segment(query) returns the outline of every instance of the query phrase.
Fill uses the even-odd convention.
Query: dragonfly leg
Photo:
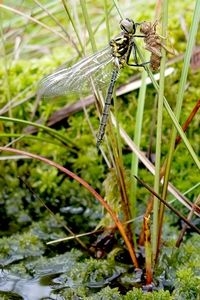
[[[145,62],[141,63],[138,63],[138,59],[137,52],[138,51],[137,48],[136,44],[133,42],[131,49],[132,51],[133,49],[133,54],[135,62],[135,64],[130,64],[129,62],[131,51],[130,52],[128,56],[127,57],[127,65],[131,66],[140,67],[145,67],[145,65],[150,63],[150,61]]]

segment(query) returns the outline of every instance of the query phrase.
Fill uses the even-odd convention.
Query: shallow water
[[[53,295],[52,292],[54,290],[53,286],[51,286],[47,280],[43,281],[41,277],[36,278],[32,279],[24,279],[5,271],[1,270],[0,275],[0,291],[5,293],[6,291],[5,296],[9,291],[10,299],[18,299],[16,295],[19,295],[19,299],[30,300],[51,299],[60,299],[58,300],[64,299],[57,295]],[[46,281],[47,284],[45,286],[45,281]]]

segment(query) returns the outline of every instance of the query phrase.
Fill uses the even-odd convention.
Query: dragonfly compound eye
[[[122,19],[120,23],[120,26],[123,31],[129,33],[134,34],[136,30],[136,27],[134,21],[128,18],[124,19]]]

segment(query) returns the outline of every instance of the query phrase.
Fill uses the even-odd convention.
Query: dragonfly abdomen
[[[99,130],[97,136],[97,144],[96,142],[97,147],[98,149],[105,133],[105,130],[109,114],[109,111],[111,103],[113,92],[114,86],[117,79],[117,78],[119,71],[116,67],[113,71],[110,84],[109,85],[107,94],[103,111],[101,119],[100,124]]]

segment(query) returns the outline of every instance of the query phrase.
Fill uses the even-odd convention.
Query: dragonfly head
[[[136,26],[133,20],[132,20],[128,18],[124,18],[126,19],[122,19],[120,22],[120,26],[123,31],[129,34],[134,34],[136,31]]]
[[[153,23],[145,21],[140,24],[141,25],[140,28],[140,32],[146,35],[155,34],[156,34],[156,26],[158,25],[158,21],[157,20]]]

